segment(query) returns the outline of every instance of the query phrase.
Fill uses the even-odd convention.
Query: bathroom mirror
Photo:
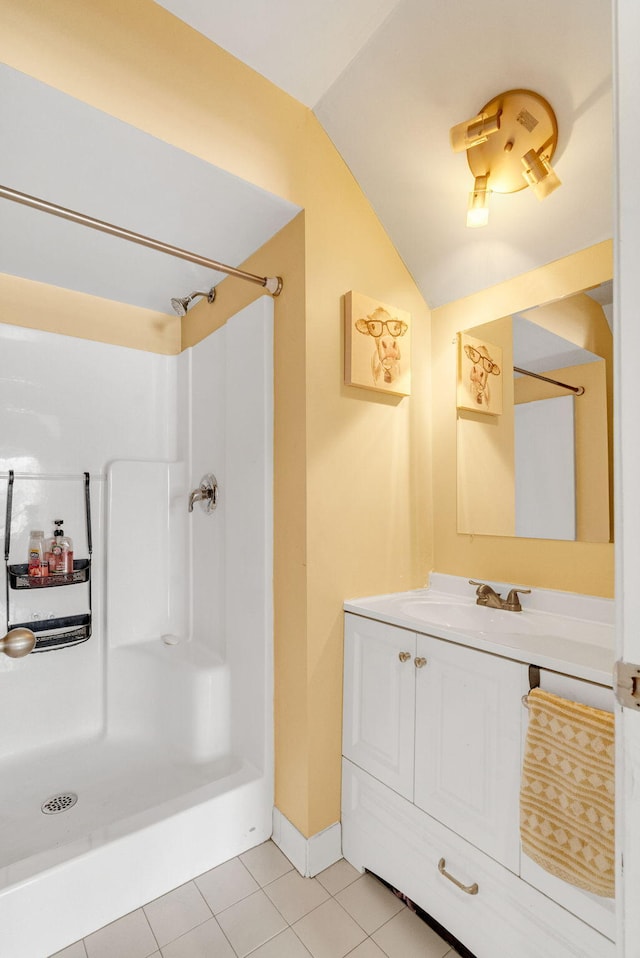
[[[580,293],[458,332],[457,482],[457,528],[459,533],[598,542],[610,542],[612,537],[612,281]]]

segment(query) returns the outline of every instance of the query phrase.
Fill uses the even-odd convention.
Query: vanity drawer
[[[405,893],[464,944],[479,958],[494,958],[499,954],[516,954],[522,958],[538,958],[545,954],[558,958],[613,958],[616,949],[610,941],[522,881],[505,868],[375,779],[345,759],[343,765],[342,835],[344,857],[356,867],[368,869]],[[443,868],[468,890],[463,890],[441,873],[438,866],[444,858]],[[473,884],[477,884],[477,893],[471,894]]]

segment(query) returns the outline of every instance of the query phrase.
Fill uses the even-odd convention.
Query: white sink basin
[[[540,621],[540,614],[525,611],[515,612],[493,609],[473,604],[450,602],[416,597],[404,601],[398,608],[405,614],[422,621],[458,631],[473,632],[484,634],[489,633],[529,634],[534,635],[549,634],[551,629],[553,634],[563,634],[565,630],[559,617],[544,615]]]

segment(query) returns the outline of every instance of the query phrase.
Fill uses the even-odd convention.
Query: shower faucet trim
[[[201,503],[201,507],[208,515],[216,508],[218,500],[218,484],[214,475],[211,473],[205,475],[201,480],[199,487],[189,494],[188,509],[189,513],[193,512],[194,505],[197,501]]]

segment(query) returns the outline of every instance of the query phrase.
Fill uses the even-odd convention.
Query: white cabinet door
[[[427,636],[418,636],[417,655],[426,658],[427,664],[416,672],[416,721],[415,804],[517,874],[519,865],[519,790],[521,759],[521,696],[526,688],[526,669],[522,664]]]
[[[343,755],[409,800],[413,800],[413,785],[415,670],[414,662],[416,637],[414,633],[355,615],[345,614],[344,710],[343,721]]]

